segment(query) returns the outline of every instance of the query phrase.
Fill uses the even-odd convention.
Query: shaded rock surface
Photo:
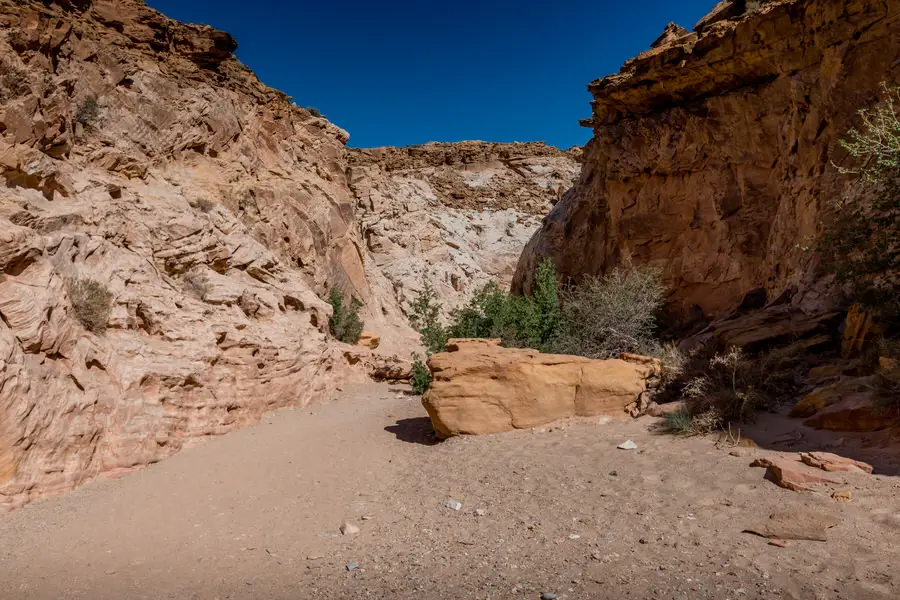
[[[626,406],[634,402],[647,388],[647,380],[657,372],[653,363],[618,360],[593,360],[575,356],[542,354],[532,350],[499,347],[499,340],[451,340],[447,346],[447,352],[433,355],[428,360],[433,376],[432,386],[422,401],[438,434],[443,437],[464,434],[487,434],[532,427],[568,417],[607,415],[624,415]]]
[[[562,279],[602,273],[629,255],[635,264],[659,267],[671,291],[671,309],[683,316],[698,310],[708,318],[720,317],[739,305],[749,292],[760,289],[769,301],[786,292],[796,306],[808,312],[824,309],[833,298],[815,274],[815,253],[804,251],[815,238],[829,202],[840,197],[848,182],[836,170],[848,157],[836,142],[858,123],[857,110],[878,100],[882,82],[900,82],[900,13],[897,3],[880,0],[783,0],[766,2],[723,2],[689,35],[670,27],[657,46],[626,63],[621,72],[590,83],[594,113],[584,124],[593,129],[593,138],[585,149],[583,173],[576,184],[552,210],[520,259],[514,283],[515,290],[529,291],[535,267],[545,256],[553,259]]]

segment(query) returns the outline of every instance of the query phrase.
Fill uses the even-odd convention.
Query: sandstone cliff
[[[583,123],[595,132],[585,151],[584,170],[575,186],[550,213],[520,259],[514,289],[528,291],[536,264],[544,257],[552,258],[563,278],[600,273],[629,255],[636,264],[660,267],[671,289],[673,310],[683,314],[700,311],[710,318],[735,308],[750,291],[758,304],[789,296],[800,309],[820,309],[827,303],[815,264],[815,253],[805,249],[813,244],[829,202],[840,197],[846,183],[834,166],[847,158],[836,142],[855,124],[856,110],[877,100],[881,82],[900,83],[900,4],[892,0],[784,0],[763,2],[724,1],[690,31],[670,25],[650,50],[627,62],[619,73],[590,83],[594,116]]]
[[[71,488],[102,472],[115,472],[159,461],[193,439],[254,422],[266,410],[321,399],[335,384],[337,367],[325,330],[330,309],[319,299],[331,285],[339,285],[377,307],[366,276],[344,168],[345,132],[295,106],[281,93],[264,86],[230,54],[237,45],[226,33],[169,20],[137,0],[0,1],[0,284],[0,507],[14,507],[41,496]],[[107,286],[114,299],[106,333],[91,334],[74,318],[68,280],[89,277]]]
[[[580,170],[580,148],[561,151],[540,143],[497,144],[472,141],[449,144],[434,143],[408,148],[381,148],[349,151],[347,176],[358,203],[359,227],[371,258],[369,270],[388,279],[399,304],[405,307],[420,289],[424,279],[431,282],[445,309],[453,309],[468,299],[474,290],[492,280],[509,285],[521,250],[539,226],[540,219],[572,184]]]
[[[494,277],[509,280],[522,247],[552,203],[578,174],[578,150],[564,153],[540,144],[439,144],[403,149],[346,150],[348,133],[294,105],[289,97],[260,83],[232,54],[237,44],[226,32],[171,21],[137,0],[0,0],[0,383],[0,509],[75,487],[101,473],[117,473],[159,461],[194,440],[256,422],[264,411],[323,399],[348,375],[366,371],[390,378],[401,377],[416,340],[401,307],[427,275],[449,309],[475,287]],[[382,335],[378,351],[345,347],[328,338],[329,307],[321,300],[335,286],[364,301],[366,327]],[[78,321],[70,287],[78,279],[93,279],[110,290],[112,301],[105,331],[91,332]]]

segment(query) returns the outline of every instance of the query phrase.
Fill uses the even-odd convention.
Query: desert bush
[[[324,116],[319,109],[309,106],[311,107],[306,107],[306,111],[310,113],[313,117],[320,118],[324,117]]]
[[[211,212],[214,208],[216,204],[212,201],[206,198],[200,198],[195,201],[195,206],[200,210],[205,213]]]
[[[416,393],[421,395],[428,391],[431,385],[432,377],[430,371],[419,355],[414,353],[412,356],[413,360],[411,382],[412,390]]]
[[[562,325],[552,347],[555,352],[605,359],[614,357],[627,352],[651,355],[659,354],[662,350],[657,338],[657,319],[665,300],[665,290],[659,270],[637,268],[630,265],[624,265],[613,269],[601,278],[588,277],[580,284],[564,292],[562,296]]]
[[[86,128],[91,127],[96,123],[100,115],[100,105],[95,97],[88,97],[78,105],[76,113],[76,121],[81,124]]]
[[[193,272],[185,275],[183,282],[184,289],[189,292],[202,299],[209,290],[209,284],[202,276],[195,272]]]
[[[428,354],[436,353],[445,351],[449,333],[441,323],[441,305],[437,300],[437,296],[432,286],[427,280],[423,280],[421,288],[411,306],[410,321],[414,329],[419,332],[421,342]]]
[[[528,347],[543,351],[549,349],[556,339],[562,320],[555,267],[552,262],[546,261],[539,266],[536,276],[533,296],[528,297],[512,295],[502,291],[495,282],[491,282],[476,292],[468,304],[453,314],[451,325],[446,329],[450,338],[500,338],[507,347]]]
[[[691,414],[687,409],[683,407],[677,411],[664,414],[664,422],[667,429],[672,432],[683,435],[689,435],[693,433],[693,423]]]
[[[582,284],[560,292],[555,267],[551,261],[545,261],[538,267],[532,296],[516,296],[503,291],[494,281],[479,289],[466,305],[452,314],[449,325],[445,327],[440,322],[441,307],[430,284],[423,282],[422,290],[412,305],[411,322],[420,333],[423,344],[429,353],[443,351],[448,338],[500,338],[504,346],[533,348],[540,351],[573,354],[594,358],[611,358],[628,351],[662,356],[666,352],[656,339],[657,316],[664,302],[665,290],[658,271],[627,266],[614,269],[603,278],[588,278]]]
[[[14,63],[3,58],[0,62],[0,103],[4,103],[12,99],[25,94],[29,91],[29,84],[27,72],[26,72]]]
[[[706,354],[702,348],[682,358],[680,372],[667,384],[678,389],[675,395],[684,403],[681,413],[672,423],[667,416],[667,426],[672,430],[684,434],[701,435],[725,428],[730,424],[750,421],[761,411],[771,409],[780,401],[794,397],[798,390],[797,375],[803,368],[793,350],[774,350],[754,356],[746,354],[742,349],[734,347],[723,353]],[[691,421],[689,427],[682,422],[685,416]]]
[[[72,304],[75,316],[87,330],[100,335],[106,330],[112,304],[113,296],[106,286],[94,280],[85,278],[74,278],[67,281],[68,292]]]
[[[823,252],[826,264],[842,283],[848,284],[855,298],[871,307],[886,309],[895,316],[900,312],[900,199],[900,89],[884,86],[884,99],[873,107],[859,110],[861,125],[859,129],[852,129],[840,144],[847,152],[854,166],[839,168],[840,172],[855,178],[855,182],[844,196],[834,203],[819,248]]]
[[[363,330],[363,323],[358,314],[363,304],[357,299],[353,297],[348,305],[342,294],[337,288],[332,288],[329,299],[333,312],[329,325],[330,331],[335,338],[345,343],[354,344],[358,342]]]

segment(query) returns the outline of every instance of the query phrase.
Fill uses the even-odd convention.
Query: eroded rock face
[[[385,275],[400,306],[407,306],[422,286],[423,279],[431,283],[445,309],[453,309],[466,301],[476,289],[493,280],[508,287],[522,249],[539,226],[541,218],[578,176],[580,148],[564,152],[540,143],[500,144],[477,142],[435,143],[406,148],[380,148],[350,151],[348,156],[350,185],[357,199],[361,233],[372,259],[370,271]]]
[[[500,340],[449,340],[446,353],[432,355],[428,362],[433,375],[432,386],[422,400],[437,433],[442,437],[466,434],[488,434],[533,427],[567,417],[607,415],[625,415],[625,409],[647,390],[647,380],[656,373],[657,366],[651,361],[595,360],[575,356],[542,354],[532,350],[504,348],[499,346]]]
[[[283,94],[265,87],[231,55],[236,43],[225,32],[173,22],[138,1],[49,2],[0,0],[0,385],[0,508],[18,507],[31,500],[72,488],[101,473],[120,472],[159,461],[194,440],[255,422],[268,409],[307,403],[329,394],[347,363],[325,334],[330,308],[318,298],[335,284],[368,301],[373,295],[365,272],[352,199],[344,175],[345,132],[291,104]],[[112,294],[111,311],[104,334],[89,333],[75,317],[68,280],[88,277],[106,286]]]
[[[656,47],[627,62],[620,73],[590,83],[594,115],[585,123],[595,134],[585,150],[584,170],[576,185],[553,209],[519,261],[514,288],[529,291],[535,267],[545,256],[553,259],[562,278],[602,273],[629,255],[636,264],[660,267],[671,290],[672,309],[685,315],[697,307],[708,317],[721,316],[739,305],[749,292],[762,288],[770,301],[786,290],[793,294],[793,303],[807,310],[820,309],[830,300],[820,287],[813,286],[815,253],[804,250],[814,242],[827,202],[840,197],[846,183],[833,164],[844,164],[847,155],[836,142],[857,122],[857,110],[878,100],[881,83],[900,83],[900,14],[895,3],[878,0],[785,0],[756,3],[723,1],[692,33],[669,27]]]

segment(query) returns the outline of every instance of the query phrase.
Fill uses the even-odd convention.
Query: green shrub
[[[67,285],[69,295],[73,308],[76,317],[88,331],[101,335],[106,330],[112,305],[113,296],[106,286],[99,282],[84,278],[74,278],[68,280]]]
[[[431,385],[432,380],[432,376],[427,366],[418,354],[412,354],[413,362],[411,384],[413,392],[421,395],[428,391]]]
[[[686,408],[682,408],[677,411],[664,414],[664,422],[667,429],[672,432],[683,435],[689,435],[694,433],[692,416]]]
[[[665,300],[665,290],[659,271],[652,269],[641,269],[626,265],[613,269],[601,278],[589,277],[563,294],[561,327],[552,346],[554,352],[604,359],[611,358],[627,352],[653,355],[659,353],[661,349],[657,339],[657,319]]]
[[[78,106],[76,114],[76,121],[81,124],[86,128],[91,127],[95,124],[99,117],[100,113],[100,106],[96,98],[92,97],[88,97]]]
[[[561,323],[560,305],[555,267],[552,262],[546,261],[538,267],[533,296],[528,297],[516,296],[503,292],[495,282],[491,282],[476,292],[468,304],[454,313],[452,323],[448,328],[449,338],[500,338],[507,347],[527,347],[540,350],[547,350],[555,339]]]
[[[421,343],[425,348],[428,355],[445,351],[448,336],[448,332],[441,323],[441,305],[437,300],[437,296],[429,281],[423,280],[422,286],[411,306],[410,323],[419,332]]]
[[[306,107],[306,111],[310,113],[313,117],[320,118],[324,117],[324,116],[321,112],[321,111],[314,107]]]
[[[861,128],[849,130],[847,139],[841,141],[841,146],[847,151],[855,166],[839,168],[840,172],[855,177],[857,181],[842,198],[834,204],[820,246],[826,264],[836,275],[839,281],[850,285],[856,300],[876,308],[887,308],[896,315],[900,310],[900,180],[900,88],[885,88],[885,99],[872,108],[860,110]]]
[[[344,343],[354,344],[358,342],[363,330],[363,323],[359,316],[359,312],[362,306],[361,302],[353,297],[348,307],[342,294],[337,288],[332,288],[329,300],[333,310],[329,325],[332,336]]]

